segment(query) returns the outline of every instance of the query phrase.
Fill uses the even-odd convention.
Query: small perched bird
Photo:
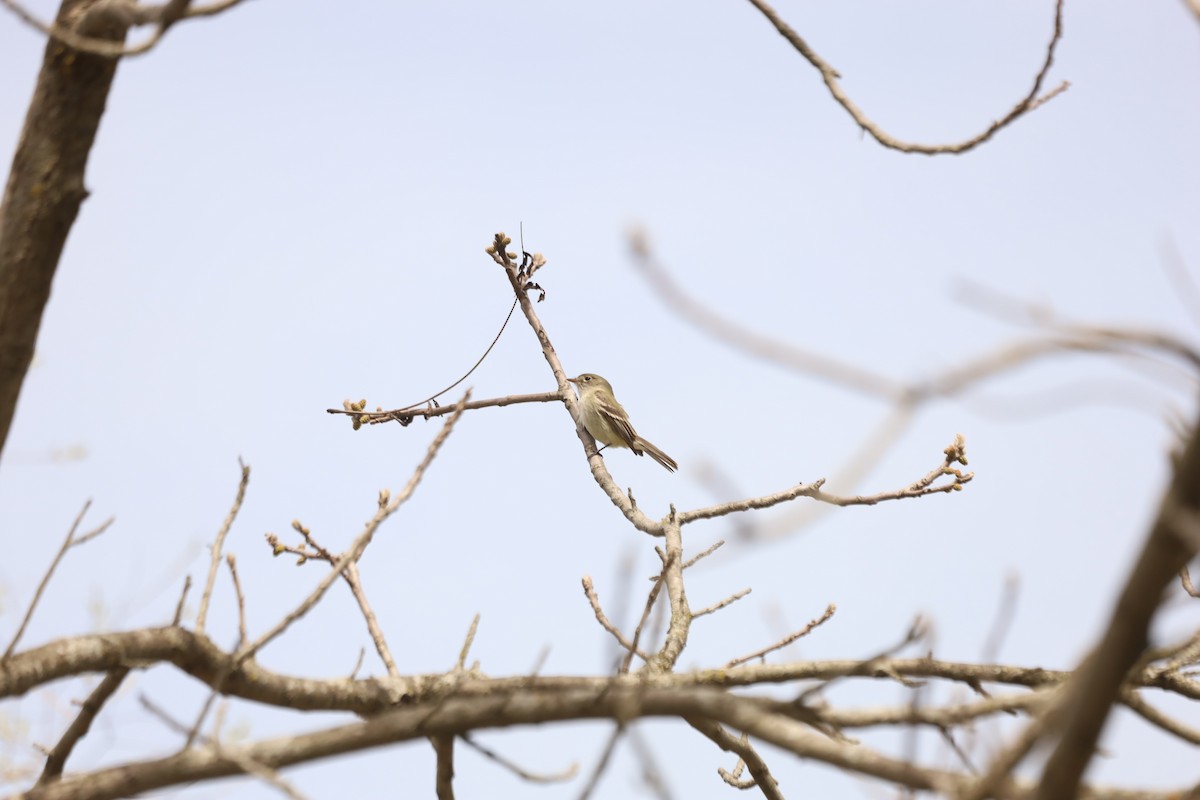
[[[673,459],[657,447],[636,433],[625,410],[616,399],[611,386],[607,380],[597,374],[585,373],[568,380],[578,387],[582,422],[589,434],[602,445],[630,449],[640,457],[645,452],[671,473],[679,467]]]

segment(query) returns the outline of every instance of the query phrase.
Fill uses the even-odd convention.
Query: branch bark
[[[1149,627],[1167,587],[1200,548],[1200,427],[1196,427],[1179,462],[1142,551],[1126,582],[1101,641],[1070,681],[1060,739],[1046,765],[1036,797],[1041,800],[1076,796],[1084,770],[1092,760],[1101,731],[1122,688],[1131,677],[1130,673],[1147,648]]]
[[[85,169],[116,70],[117,60],[76,51],[51,38],[47,43],[41,69],[0,206],[0,454],[6,442],[25,375],[31,362],[42,316],[66,239],[87,194],[84,184]],[[109,14],[87,26],[89,36],[122,43],[128,28]],[[87,20],[86,12],[95,0],[64,0],[58,15],[58,25],[69,28]]]

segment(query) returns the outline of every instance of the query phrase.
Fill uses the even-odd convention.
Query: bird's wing
[[[613,428],[629,448],[640,454],[641,448],[638,443],[638,436],[631,424],[622,406],[617,402],[602,399],[599,403],[600,411],[609,422]]]

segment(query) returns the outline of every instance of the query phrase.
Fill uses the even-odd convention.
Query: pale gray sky
[[[212,20],[179,24],[154,53],[121,64],[88,171],[91,193],[69,238],[0,473],[3,617],[11,630],[82,501],[94,497],[94,521],[115,514],[114,528],[65,561],[24,642],[169,621],[184,574],[201,577],[206,551],[234,495],[239,455],[254,468],[248,499],[232,534],[253,631],[262,632],[300,599],[323,572],[272,558],[262,538],[300,518],[331,549],[345,546],[373,511],[377,490],[402,486],[436,430],[434,423],[358,431],[323,411],[349,397],[392,408],[417,400],[458,377],[489,343],[512,300],[502,273],[482,251],[495,231],[525,229],[526,248],[547,254],[540,314],[568,370],[608,376],[641,432],[681,462],[676,476],[622,451],[608,455],[609,469],[651,515],[718,501],[695,478],[702,463],[717,462],[750,495],[833,474],[888,411],[880,402],[750,359],[671,315],[633,269],[624,235],[643,224],[663,261],[692,295],[761,332],[906,380],[930,375],[1023,334],[954,299],[967,279],[1090,321],[1165,328],[1195,339],[1195,327],[1161,263],[1167,239],[1199,275],[1200,27],[1181,2],[1071,2],[1049,87],[1068,79],[1072,89],[966,156],[929,158],[889,152],[861,134],[807,65],[748,3],[329,3],[261,0]],[[964,433],[976,480],[962,493],[863,509],[832,509],[805,531],[764,546],[733,545],[689,576],[689,597],[698,608],[748,585],[755,593],[695,628],[680,667],[717,666],[838,605],[836,618],[787,654],[807,658],[863,658],[897,640],[918,612],[933,619],[938,657],[978,660],[1007,574],[1021,579],[1018,611],[999,661],[1070,668],[1097,634],[1151,516],[1165,476],[1166,411],[1194,414],[1192,379],[1170,370],[1166,381],[1103,359],[1077,355],[1019,372],[958,400],[933,403],[859,489],[868,493],[906,485],[932,468],[955,433]],[[451,667],[473,613],[484,614],[473,652],[489,675],[521,674],[550,646],[544,674],[604,671],[610,648],[578,586],[588,573],[613,612],[622,558],[632,557],[637,577],[657,571],[652,541],[631,529],[592,481],[566,412],[551,404],[479,411],[464,419],[414,499],[373,544],[362,567],[366,586],[405,673]],[[1028,89],[1050,36],[1054,8],[1047,2],[788,3],[776,7],[844,77],[844,87],[868,115],[898,137],[929,143],[965,139],[1005,113]],[[169,751],[177,743],[131,699],[142,692],[188,719],[205,699],[199,688],[155,668],[80,749],[74,767]],[[311,676],[347,674],[369,639],[348,595],[341,588],[260,658],[266,667]],[[313,797],[382,795],[433,787],[432,749],[416,743],[289,773]],[[1116,783],[1170,786],[1194,778],[1194,753],[1120,713],[1093,776]],[[730,797],[715,770],[733,761],[681,724],[643,728],[676,797]],[[12,153],[41,58],[42,38],[6,13],[0,20],[0,152]],[[586,724],[479,736],[531,769],[591,768],[609,726]],[[553,389],[537,343],[519,316],[470,383],[479,397]],[[461,797],[575,797],[581,783],[535,789],[465,750],[457,762]],[[879,789],[765,748],[772,770],[789,796],[874,796]],[[255,738],[329,723],[238,705],[230,719]],[[65,721],[27,697],[2,713],[29,716],[38,742],[49,743]],[[637,795],[636,760],[623,748],[598,797]],[[237,631],[231,594],[223,575],[212,631],[227,646]],[[850,705],[905,702],[897,686],[833,694]],[[733,534],[727,521],[685,528],[689,551]],[[1196,613],[1176,606],[1157,629],[1163,640],[1196,627]],[[184,796],[267,796],[264,785],[240,780]],[[5,750],[9,760],[30,758],[26,739]],[[64,684],[59,705],[84,691]],[[46,19],[54,4],[30,3]]]

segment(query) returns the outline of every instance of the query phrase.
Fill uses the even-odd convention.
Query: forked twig
[[[297,620],[305,615],[319,600],[350,564],[356,562],[370,543],[381,524],[411,497],[429,467],[461,416],[465,405],[469,401],[470,393],[469,389],[465,394],[428,448],[425,456],[405,486],[396,496],[385,503],[382,498],[376,513],[346,552],[341,555],[331,569],[306,598],[273,627],[252,643],[241,648],[236,655],[236,663],[242,663],[280,635]]]
[[[10,658],[25,632],[36,608],[54,572],[68,550],[74,545],[87,542],[103,533],[113,522],[115,518],[110,518],[91,531],[76,539],[76,533],[91,504],[90,499],[85,502],[58,551],[41,579],[23,619],[0,661],[0,663]]]
[[[209,568],[200,602],[195,628],[198,633],[204,633],[208,611],[215,585],[216,577],[221,561],[224,542],[243,504],[250,474],[250,467],[239,458],[240,480],[233,505],[223,522],[213,543]]]

